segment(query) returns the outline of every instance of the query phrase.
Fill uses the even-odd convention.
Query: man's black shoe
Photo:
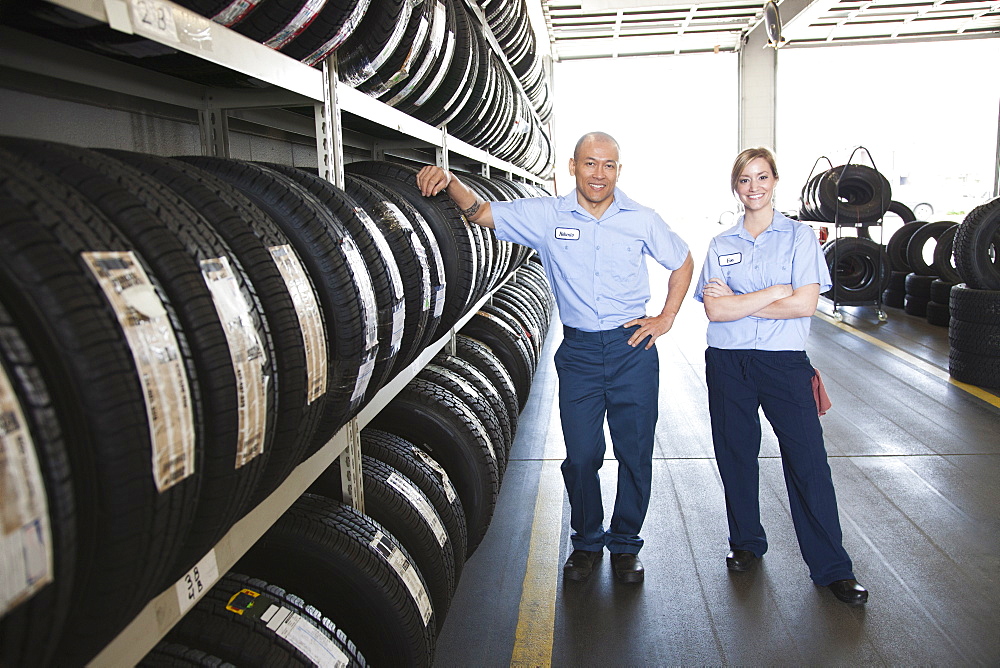
[[[838,599],[850,605],[862,605],[866,603],[868,599],[868,591],[854,579],[842,579],[829,584],[828,587]]]
[[[563,570],[565,579],[576,581],[585,581],[590,575],[593,569],[594,563],[601,558],[604,550],[594,551],[575,549],[570,555],[564,565]]]
[[[611,562],[614,573],[618,580],[625,583],[641,583],[644,579],[644,569],[641,562],[636,554],[624,553],[611,553]]]
[[[726,556],[726,566],[730,571],[744,572],[752,569],[760,558],[752,552],[748,550],[734,549]]]

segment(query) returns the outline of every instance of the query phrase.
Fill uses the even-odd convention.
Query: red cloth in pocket
[[[814,375],[812,379],[812,388],[814,397],[817,407],[818,415],[823,416],[833,406],[827,393],[821,376],[819,370],[814,368]]]

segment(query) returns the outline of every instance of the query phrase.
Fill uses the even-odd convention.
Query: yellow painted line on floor
[[[554,405],[540,473],[526,571],[522,588],[511,666],[551,667],[555,619],[555,607],[557,591],[560,547],[564,532],[562,519],[563,497],[563,482],[559,466],[564,453],[557,409]]]
[[[1000,398],[975,386],[958,381],[952,378],[948,372],[899,348],[878,339],[845,323],[836,321],[833,317],[819,311],[815,315],[826,322],[893,355],[913,366],[942,380],[1000,409]]]

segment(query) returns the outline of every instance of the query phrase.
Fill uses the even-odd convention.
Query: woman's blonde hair
[[[736,193],[739,178],[742,173],[748,164],[755,159],[762,158],[768,163],[774,179],[777,181],[779,177],[774,156],[769,149],[763,147],[747,148],[738,154],[733,165],[731,175],[731,188],[732,192]]]

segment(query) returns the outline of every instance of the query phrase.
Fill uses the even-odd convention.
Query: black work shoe
[[[592,572],[594,563],[601,558],[604,550],[594,551],[575,549],[570,555],[565,563],[563,568],[564,578],[568,580],[579,581],[586,581]]]
[[[832,583],[827,586],[838,599],[850,605],[864,605],[868,599],[868,591],[854,579],[842,579]]]
[[[751,570],[756,564],[760,558],[752,552],[748,550],[734,549],[726,557],[726,567],[732,571],[743,572]]]
[[[644,579],[644,567],[636,554],[626,553],[611,553],[611,562],[614,573],[618,580],[625,583],[642,583]]]

